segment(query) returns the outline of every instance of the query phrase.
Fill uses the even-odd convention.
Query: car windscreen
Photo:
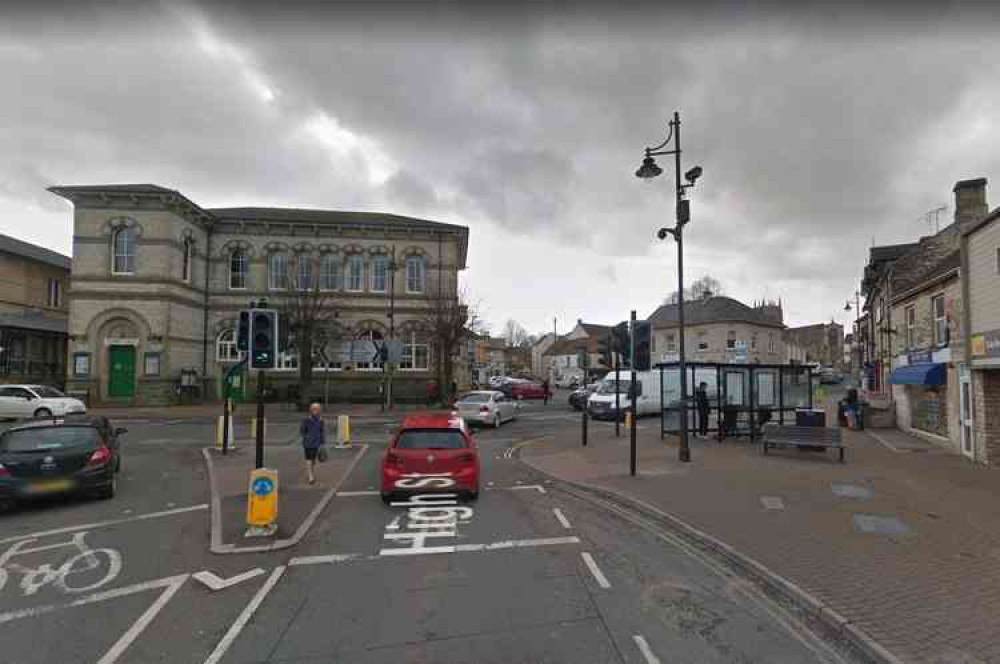
[[[57,389],[46,386],[33,386],[31,389],[41,398],[64,398],[66,395]]]
[[[611,380],[602,382],[598,387],[596,391],[599,394],[614,394],[616,391],[616,382],[617,381]],[[631,381],[621,380],[617,382],[618,387],[617,391],[621,393],[627,393]]]
[[[400,449],[460,449],[466,447],[466,440],[459,430],[439,429],[429,429],[427,430],[406,430],[401,433],[396,445]]]
[[[487,403],[491,400],[491,395],[487,394],[466,394],[460,399],[458,403],[472,403],[476,404],[483,403]]]
[[[99,434],[94,428],[88,427],[71,426],[65,427],[32,428],[5,432],[0,439],[0,452],[29,452],[96,447],[99,441]]]

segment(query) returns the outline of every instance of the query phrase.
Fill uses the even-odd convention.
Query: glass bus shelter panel
[[[782,382],[782,397],[783,405],[786,409],[807,408],[812,407],[812,396],[810,371],[808,367],[786,367],[781,370]]]

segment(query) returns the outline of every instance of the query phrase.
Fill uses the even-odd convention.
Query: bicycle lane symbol
[[[122,571],[122,556],[117,550],[106,548],[91,549],[85,540],[88,531],[81,531],[73,535],[69,541],[41,546],[32,546],[38,539],[27,539],[18,541],[0,555],[0,597],[8,583],[20,575],[20,591],[25,597],[35,595],[41,589],[50,584],[62,593],[75,594],[97,590],[116,579]],[[60,564],[43,563],[34,567],[11,561],[15,558],[23,558],[32,554],[59,550],[68,550],[75,553]]]

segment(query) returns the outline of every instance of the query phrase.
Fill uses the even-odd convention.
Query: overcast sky
[[[546,11],[499,8],[460,15],[444,10],[358,12],[286,2],[243,6],[161,3],[124,13],[111,4],[25,5],[0,15],[0,231],[69,254],[72,230],[70,205],[44,190],[52,184],[149,182],[177,189],[204,207],[266,205],[385,211],[468,225],[471,229],[466,288],[496,333],[512,317],[534,332],[569,329],[577,318],[607,323],[625,319],[634,307],[643,318],[676,286],[676,247],[656,239],[656,229],[673,224],[673,165],[667,158],[662,177],[648,182],[633,177],[645,147],[663,140],[671,112],[681,112],[684,168],[700,164],[705,173],[690,193],[693,217],[684,237],[687,282],[709,273],[738,299],[782,298],[788,324],[854,319],[842,306],[853,295],[870,245],[914,240],[930,230],[924,213],[943,204],[942,227],[953,215],[951,187],[957,179],[999,176],[1000,45],[996,22],[984,11],[939,3],[933,11],[894,3],[892,16],[838,3],[835,15],[772,10],[751,15],[720,4],[707,14],[672,15],[644,8],[622,15],[586,7]]]

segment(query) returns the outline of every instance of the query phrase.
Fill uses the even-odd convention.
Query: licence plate
[[[70,490],[74,484],[69,480],[50,480],[46,481],[33,482],[28,485],[27,491],[30,493],[49,493]]]

